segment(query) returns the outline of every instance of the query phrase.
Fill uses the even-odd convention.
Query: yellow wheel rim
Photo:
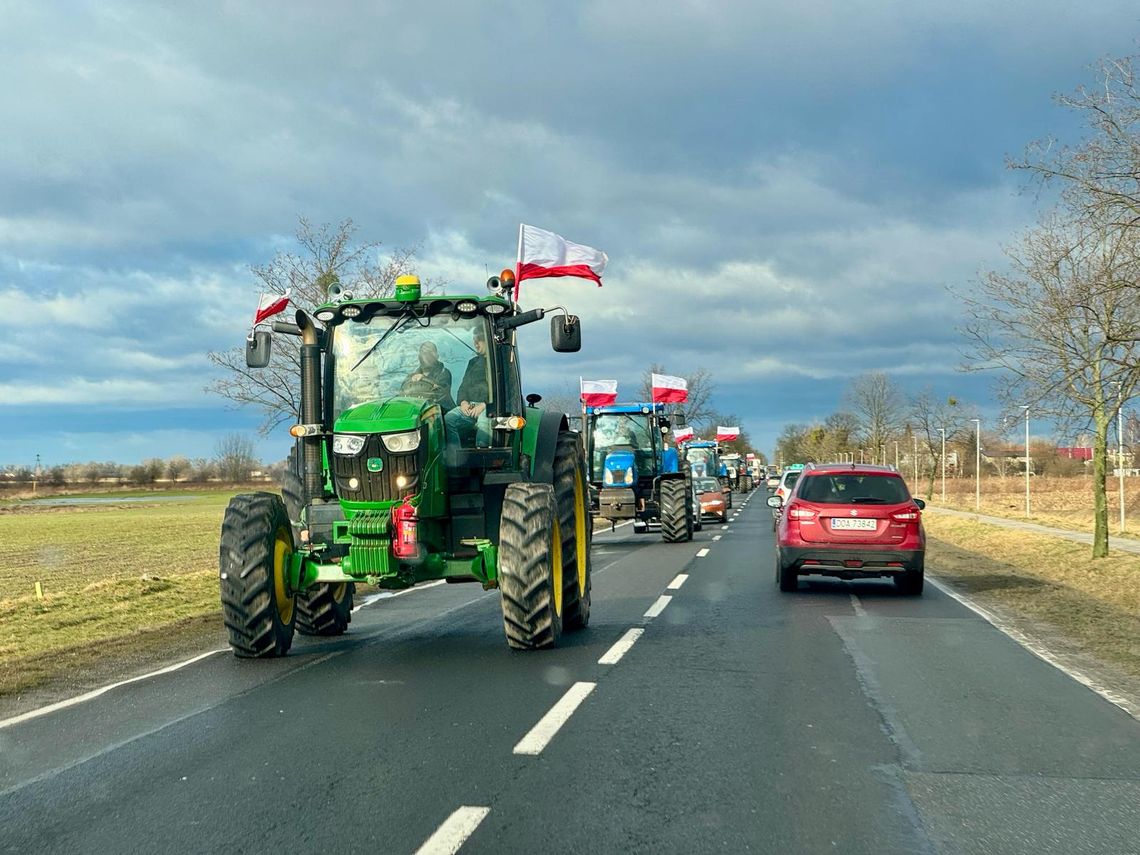
[[[585,596],[587,579],[586,579],[588,555],[588,531],[587,526],[588,514],[585,504],[585,500],[582,470],[580,466],[575,469],[574,495],[575,509],[575,538],[577,566],[577,576],[579,596]]]
[[[273,575],[275,602],[280,621],[284,624],[289,624],[292,620],[294,608],[294,598],[287,595],[286,574],[293,550],[291,533],[288,527],[283,526],[278,529],[275,537],[273,563]]]
[[[562,615],[563,599],[563,578],[562,545],[559,521],[555,515],[553,522],[553,542],[551,551],[552,561],[552,577],[554,610],[556,615]]]

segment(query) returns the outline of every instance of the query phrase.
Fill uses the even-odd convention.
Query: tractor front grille
[[[367,438],[365,448],[356,456],[333,455],[332,467],[338,495],[345,500],[357,502],[382,502],[397,501],[405,495],[419,490],[418,477],[422,467],[420,458],[425,452],[424,442],[416,452],[393,454],[385,449],[379,435],[372,435]],[[384,462],[380,472],[370,472],[367,467],[367,460],[378,458]],[[406,477],[408,486],[401,489],[397,485],[397,479],[401,476]],[[354,477],[358,485],[355,489],[349,486]]]

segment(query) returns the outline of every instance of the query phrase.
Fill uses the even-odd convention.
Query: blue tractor
[[[650,525],[659,525],[665,542],[691,541],[694,528],[699,526],[699,506],[695,501],[690,472],[681,462],[677,449],[665,446],[671,423],[662,403],[626,403],[586,408],[587,459],[589,464],[591,509],[595,515],[609,521],[632,520],[635,532],[648,532]]]
[[[693,478],[715,477],[722,487],[730,487],[729,492],[725,493],[728,507],[732,507],[732,485],[726,463],[720,458],[720,446],[715,440],[691,440],[684,444],[684,452],[685,462]]]

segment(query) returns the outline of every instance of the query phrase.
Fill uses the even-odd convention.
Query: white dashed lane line
[[[715,535],[711,540],[715,542],[720,540],[722,536],[723,535]]]
[[[536,756],[545,748],[578,707],[596,687],[596,682],[579,682],[574,684],[532,729],[516,745],[513,750],[513,754]]]
[[[490,812],[490,807],[461,806],[449,816],[439,828],[416,851],[415,855],[454,855]]]
[[[710,549],[708,548],[702,548],[697,552],[696,557],[700,558],[705,557],[709,553]]]
[[[679,574],[666,588],[670,590],[676,590],[680,588],[688,578],[688,574]]]
[[[620,660],[632,647],[637,640],[644,632],[644,628],[632,628],[625,633],[598,661],[598,665],[610,665],[617,664]]]
[[[670,602],[672,597],[668,595],[661,595],[657,600],[644,614],[644,618],[654,618],[661,614]]]

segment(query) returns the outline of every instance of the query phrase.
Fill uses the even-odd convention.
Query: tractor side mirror
[[[579,317],[567,314],[553,316],[551,324],[551,342],[553,350],[557,352],[578,352],[581,348],[581,327]]]
[[[262,329],[254,331],[246,340],[245,354],[247,368],[264,368],[269,364],[271,351],[271,334],[269,330]]]

